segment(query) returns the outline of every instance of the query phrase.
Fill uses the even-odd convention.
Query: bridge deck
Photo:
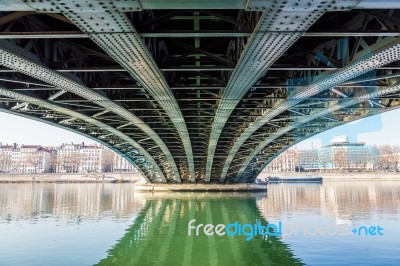
[[[252,182],[265,165],[290,146],[327,129],[368,116],[395,109],[399,106],[400,34],[400,2],[359,0],[315,1],[225,0],[218,1],[170,0],[86,1],[50,0],[36,1],[6,0],[0,2],[0,111],[30,118],[82,134],[102,143],[122,155],[137,167],[149,182],[209,182],[213,183]]]

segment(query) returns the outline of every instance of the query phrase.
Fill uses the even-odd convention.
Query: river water
[[[342,181],[319,184],[269,184],[268,193],[133,193],[132,184],[0,184],[0,265],[218,265],[400,265],[400,181]],[[217,235],[215,230],[209,237],[200,226],[196,237],[196,228],[199,224],[232,225],[231,234]],[[245,224],[269,225],[268,234],[263,236],[261,231]],[[194,229],[190,230],[188,225],[191,220]]]

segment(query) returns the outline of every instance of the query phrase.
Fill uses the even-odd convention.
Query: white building
[[[2,145],[0,142],[0,174],[1,172],[6,173],[10,173],[12,168],[12,164],[13,150],[14,146],[12,145]]]
[[[81,147],[80,151],[81,157],[80,172],[85,173],[89,173],[94,172],[98,173],[103,171],[103,155],[105,152],[104,148],[96,144],[92,145],[86,145],[85,147],[84,143]]]
[[[94,172],[97,173],[102,172],[102,157],[104,149],[102,146],[96,144],[92,145],[85,145],[84,143],[78,144],[70,143],[72,144],[63,144],[57,148],[57,164],[56,171],[60,173],[90,173]]]
[[[41,173],[48,172],[50,165],[51,151],[48,149],[39,145],[24,145],[18,146],[17,144],[9,145],[2,145],[0,142],[0,172],[11,173]]]
[[[279,155],[270,163],[262,170],[265,172],[295,172],[296,167],[296,163],[297,153],[294,149],[288,149]]]
[[[113,158],[112,171],[115,172],[137,172],[137,171],[133,165],[131,164],[124,158],[120,155],[115,153]]]
[[[307,171],[337,171],[356,171],[366,169],[368,169],[373,162],[369,155],[371,154],[370,148],[364,145],[366,143],[353,143],[348,141],[347,135],[343,137],[336,137],[332,138],[332,144],[323,147],[318,149],[309,150],[300,152],[299,157],[299,164],[302,170]]]
[[[86,145],[84,143],[78,144],[71,143],[69,144],[66,143],[56,148],[48,148],[38,145],[18,145],[14,143],[13,145],[2,145],[0,142],[0,173],[44,173],[48,172],[65,173],[89,173],[112,172],[137,172],[134,166],[129,163],[126,159],[110,150],[98,144]]]
[[[51,152],[50,150],[39,145],[22,145],[19,149],[20,157],[20,169],[22,173],[42,173],[47,172],[50,167],[50,162]]]
[[[81,161],[81,156],[80,152],[81,146],[80,144],[76,144],[70,143],[72,144],[63,144],[57,148],[56,172],[59,173],[75,173],[79,172],[80,169],[79,169]]]
[[[63,172],[70,173],[89,173],[112,172],[134,172],[135,170],[134,166],[129,163],[126,159],[106,148],[100,145],[95,144],[91,145],[85,145],[84,143],[76,144],[70,143],[72,144],[62,144],[57,150],[57,163],[56,172],[63,173]]]

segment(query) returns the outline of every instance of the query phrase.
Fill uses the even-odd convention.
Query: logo
[[[188,236],[197,236],[202,235],[211,236],[215,235],[220,236],[224,236],[226,235],[230,237],[237,236],[245,236],[247,241],[251,240],[256,236],[260,236],[263,238],[268,238],[268,236],[275,236],[284,239],[288,236],[344,236],[352,234],[358,236],[383,236],[383,229],[380,225],[374,226],[367,226],[363,225],[358,227],[352,227],[348,225],[343,226],[339,226],[335,224],[321,225],[323,224],[285,224],[284,227],[282,222],[263,224],[260,220],[253,224],[248,223],[242,224],[236,221],[227,225],[223,224],[219,224],[215,225],[211,224],[196,224],[196,219],[191,219],[188,224]]]
[[[368,236],[383,235],[383,228],[379,225],[377,226],[371,226],[369,227],[365,226],[361,226],[357,228],[353,228],[352,233],[359,236],[362,235]]]

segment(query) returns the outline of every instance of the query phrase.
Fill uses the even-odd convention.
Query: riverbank
[[[319,177],[323,177],[323,181],[340,181],[371,180],[389,181],[400,180],[400,173],[392,172],[380,172],[358,173],[322,173],[318,172],[312,173],[306,172],[308,173],[290,172],[266,172],[261,174],[258,178],[263,180],[269,176],[288,177],[310,177],[310,176],[314,177],[318,176]]]
[[[30,182],[57,183],[62,182],[69,183],[90,183],[113,182],[130,182],[134,183],[143,180],[140,174],[136,173],[104,173],[104,181],[103,178],[103,173],[85,174],[8,174],[0,173],[0,183],[23,183]],[[390,172],[362,173],[319,173],[277,172],[272,172],[270,173],[262,173],[259,177],[259,179],[264,179],[269,176],[290,177],[302,177],[319,176],[323,177],[323,181],[343,181],[366,180],[385,180],[389,181],[400,180],[400,173]],[[167,187],[182,191],[196,191],[197,189],[200,191],[211,191],[208,186],[214,187],[218,192],[221,185],[224,187],[231,184],[157,184],[160,190],[168,191]],[[232,188],[232,191],[237,191],[241,189],[248,191],[252,191],[252,187],[246,188],[247,184],[232,184],[238,187]],[[220,190],[227,190],[225,187]],[[202,189],[201,186],[207,186]],[[175,188],[171,186],[177,186]],[[144,190],[148,190],[146,187]]]
[[[212,192],[210,191],[222,192],[226,191],[230,192],[235,191],[267,191],[267,185],[263,184],[224,184],[204,183],[200,184],[194,183],[192,184],[142,184],[134,186],[134,190],[144,192],[155,192],[180,191],[184,192],[193,191]]]
[[[137,173],[101,173],[79,174],[58,174],[50,173],[48,174],[0,174],[0,183],[24,183],[28,182],[47,183],[91,183],[114,182],[136,182],[142,179],[141,175]]]

